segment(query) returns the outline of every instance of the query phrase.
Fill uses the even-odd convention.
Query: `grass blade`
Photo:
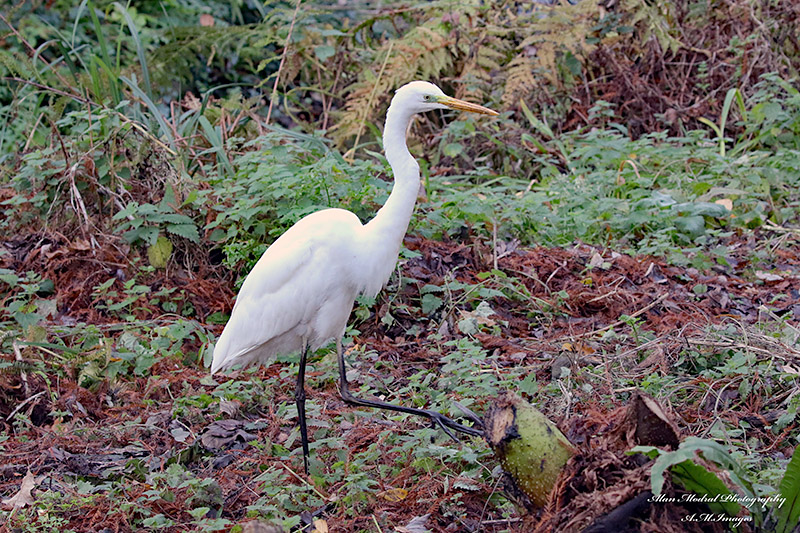
[[[117,2],[114,2],[114,6],[119,10],[125,19],[132,37],[136,45],[137,55],[142,71],[142,76],[145,89],[150,100],[153,100],[153,96],[148,67],[144,49],[136,26],[127,9]]]
[[[218,131],[211,124],[205,116],[200,115],[199,122],[204,132],[206,139],[212,144],[212,149],[217,155],[218,162],[223,166],[226,173],[233,176],[233,168],[224,149],[222,138]]]
[[[149,96],[142,91],[136,83],[121,75],[120,79],[133,91],[134,95],[143,101],[159,125],[161,133],[167,140],[170,148],[174,148],[174,136],[172,135],[172,131],[166,122],[161,112]]]
[[[78,26],[82,16],[83,12],[86,8],[89,0],[82,0],[77,9],[73,26],[73,29],[70,42],[70,46],[73,50],[75,47],[75,40]]]
[[[92,1],[88,1],[89,12],[91,17],[95,32],[97,37],[102,59],[106,66],[113,65],[108,49],[108,44],[102,31],[99,20],[96,13],[96,9]],[[118,84],[118,78],[115,72],[114,75],[109,77],[109,84],[111,87],[111,92],[114,106],[118,105],[120,101],[120,96]],[[96,91],[101,84],[95,84]],[[96,96],[101,97],[100,92]]]

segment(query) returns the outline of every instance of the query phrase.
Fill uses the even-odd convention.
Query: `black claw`
[[[452,423],[453,421],[437,413],[435,414],[439,416],[432,416],[433,421],[435,421],[448,436],[456,442],[460,442],[453,432],[452,432],[448,426],[448,422]]]
[[[459,403],[460,402],[455,401],[454,404],[463,414],[466,418],[472,422],[476,427],[480,429],[484,429],[484,425],[482,419],[474,412],[468,408]]]

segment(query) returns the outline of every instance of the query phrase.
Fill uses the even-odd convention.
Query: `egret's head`
[[[499,115],[494,111],[482,106],[447,96],[440,88],[431,83],[423,81],[413,81],[399,88],[394,96],[392,105],[399,105],[407,108],[414,114],[436,109],[452,109],[490,115]]]

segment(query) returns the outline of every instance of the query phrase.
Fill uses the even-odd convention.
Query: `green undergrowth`
[[[222,294],[237,287],[269,244],[305,215],[329,207],[347,208],[366,223],[387,199],[393,178],[380,146],[380,118],[393,88],[418,77],[444,82],[445,89],[502,111],[494,118],[429,113],[413,124],[408,143],[421,165],[425,198],[418,203],[409,234],[495,249],[515,239],[528,246],[571,247],[583,242],[615,253],[653,255],[679,267],[726,268],[727,242],[777,228],[790,235],[800,218],[800,93],[789,76],[765,73],[749,81],[739,67],[721,86],[703,59],[696,82],[717,87],[709,107],[719,113],[646,131],[630,126],[630,110],[594,97],[616,91],[589,83],[594,51],[625,41],[654,43],[676,55],[686,34],[666,24],[676,15],[633,0],[608,13],[587,1],[543,14],[508,2],[432,3],[377,14],[354,8],[301,10],[285,61],[281,58],[294,7],[282,2],[139,2],[84,2],[60,2],[20,4],[4,16],[0,71],[0,382],[6,429],[0,433],[0,452],[37,442],[44,426],[57,437],[73,435],[114,451],[115,463],[88,474],[41,479],[35,505],[2,523],[23,531],[64,530],[81,508],[109,505],[134,529],[215,531],[235,526],[218,512],[238,490],[256,491],[242,515],[298,526],[301,512],[326,506],[350,520],[369,515],[384,532],[400,526],[374,510],[410,497],[459,525],[479,496],[494,519],[517,516],[513,507],[500,493],[498,472],[486,445],[474,438],[453,446],[444,435],[407,415],[331,408],[339,370],[328,346],[310,362],[308,418],[312,436],[311,487],[290,470],[301,464],[294,400],[295,357],[282,356],[266,375],[244,370],[235,380],[206,374],[217,327],[229,318]],[[674,349],[671,369],[631,378],[630,368],[654,353],[652,347],[620,361],[618,355],[657,340],[642,319],[622,314],[618,325],[592,337],[605,364],[549,365],[575,347],[532,348],[533,339],[503,339],[519,343],[519,353],[486,349],[480,339],[507,337],[508,323],[496,318],[508,301],[525,307],[523,319],[546,329],[568,315],[566,290],[534,298],[519,274],[498,269],[434,283],[396,274],[377,301],[359,300],[346,335],[349,367],[357,394],[461,416],[453,400],[479,412],[501,391],[514,390],[555,418],[582,415],[581,408],[612,411],[635,387],[704,415],[681,421],[688,430],[727,447],[721,466],[735,471],[754,494],[769,495],[781,486],[788,457],[770,448],[769,439],[797,444],[797,369],[789,363],[799,337],[787,318],[750,325],[706,326],[702,338]],[[219,419],[239,417],[244,423],[236,449],[211,451],[197,443],[205,427]],[[744,53],[771,52],[770,68],[787,53],[766,33],[729,44],[733,60],[746,63]],[[420,343],[426,359],[395,373],[395,363],[368,343]],[[577,86],[594,92],[583,121],[567,120],[584,109],[569,97]],[[767,405],[773,418],[734,418],[729,412]],[[754,266],[786,243],[763,246],[744,259]],[[788,518],[763,511],[757,526],[767,528]],[[49,412],[38,412],[23,392],[48,400]],[[675,455],[649,448],[649,456],[684,459],[696,448]],[[420,252],[402,249],[404,263],[420,257]],[[696,58],[670,56],[669,64],[688,64]],[[691,289],[699,300],[709,289],[703,282]],[[376,430],[373,422],[387,418],[396,425]],[[107,414],[100,427],[86,409]],[[695,25],[702,10],[692,10],[686,18]],[[283,63],[275,99],[270,92]]]
[[[526,162],[539,170],[531,180],[499,173],[489,158],[468,173],[425,177],[429,201],[419,205],[410,231],[431,237],[455,236],[466,227],[487,239],[492,228],[500,238],[554,246],[568,245],[576,241],[612,246],[621,251],[668,256],[674,262],[685,261],[680,256],[712,247],[722,235],[759,228],[768,221],[780,225],[797,219],[800,154],[795,145],[793,115],[800,106],[800,96],[771,79],[748,107],[753,123],[744,123],[747,132],[723,153],[705,131],[693,131],[680,138],[654,132],[632,141],[620,129],[577,131],[531,145],[532,153],[505,155]],[[348,162],[321,137],[277,130],[251,139],[233,137],[209,151],[227,154],[224,159],[199,159],[170,171],[176,161],[114,112],[96,114],[76,111],[63,118],[65,146],[30,151],[7,183],[16,194],[2,203],[10,210],[0,223],[8,232],[28,225],[45,231],[49,225],[68,224],[79,226],[90,216],[94,225],[135,245],[153,246],[160,234],[186,246],[222,247],[229,267],[252,264],[269,242],[306,214],[328,207],[344,207],[367,221],[389,194],[391,173],[381,155]],[[467,124],[487,138],[500,131],[508,117],[493,121],[453,121],[441,141],[445,143]],[[111,142],[102,146],[91,140],[91,131]],[[76,210],[63,208],[67,199],[85,206]],[[63,187],[64,174],[75,181],[75,188]],[[423,168],[430,168],[429,154],[422,152]],[[138,193],[142,186],[149,188],[143,200]],[[213,137],[213,129],[203,134]]]

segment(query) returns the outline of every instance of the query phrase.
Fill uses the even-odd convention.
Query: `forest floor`
[[[624,453],[632,446],[661,438],[627,426],[635,391],[660,386],[660,426],[649,433],[676,431],[662,445],[686,436],[712,435],[717,424],[748,429],[745,438],[761,442],[761,453],[777,459],[791,457],[790,425],[780,434],[768,429],[785,411],[794,389],[775,380],[772,370],[795,375],[800,371],[795,343],[800,332],[789,324],[800,320],[800,261],[795,234],[775,230],[728,237],[725,256],[701,268],[675,267],[658,258],[625,255],[583,244],[564,249],[518,247],[515,242],[433,241],[409,235],[404,244],[414,257],[401,262],[399,286],[396,277],[366,314],[355,310],[347,355],[358,391],[415,406],[428,400],[409,396],[429,385],[440,392],[439,407],[458,401],[481,414],[510,379],[580,449],[546,509],[522,518],[510,505],[497,504],[499,476],[460,475],[452,462],[440,458],[421,464],[409,447],[426,445],[448,458],[448,449],[476,449],[485,470],[497,465],[479,439],[455,444],[414,417],[353,409],[338,397],[334,356],[325,348],[312,360],[307,379],[312,435],[312,477],[304,477],[293,404],[296,366],[290,357],[263,368],[211,377],[196,358],[173,354],[203,354],[198,336],[178,337],[181,349],[163,357],[154,341],[152,366],[143,373],[129,367],[107,374],[128,357],[101,343],[93,348],[94,371],[106,378],[89,375],[86,356],[56,351],[52,338],[84,320],[95,325],[95,335],[131,346],[130,330],[96,313],[95,282],[118,270],[115,245],[99,248],[61,238],[4,241],[3,268],[35,272],[55,281],[55,300],[79,303],[53,317],[46,327],[33,328],[3,360],[22,369],[18,374],[0,373],[0,427],[5,427],[0,494],[26,496],[23,479],[32,470],[39,489],[75,497],[49,502],[53,521],[64,531],[135,531],[131,519],[146,510],[153,526],[168,531],[239,523],[282,498],[281,509],[295,509],[295,521],[310,531],[443,531],[579,531],[650,486],[649,472]],[[156,273],[147,282],[153,291],[178,285],[197,310],[230,310],[234,289],[226,278],[190,279]],[[719,522],[684,522],[683,517],[703,511],[701,504],[641,503],[617,524],[623,531],[629,517],[651,523],[653,531],[724,530]],[[135,313],[148,335],[185,324],[142,299]],[[378,483],[352,501],[349,492],[357,472]],[[263,494],[265,485],[293,487],[288,494]],[[420,436],[402,446],[393,438],[415,430]],[[738,362],[715,374],[721,354]],[[220,334],[222,325],[194,324]],[[6,528],[23,531],[11,518]]]

